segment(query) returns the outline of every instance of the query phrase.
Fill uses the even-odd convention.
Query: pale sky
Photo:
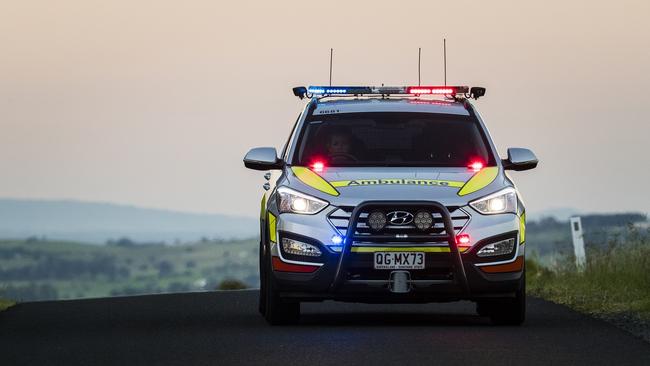
[[[486,97],[476,102],[502,155],[509,146],[531,148],[541,160],[537,170],[512,173],[531,212],[557,207],[571,207],[584,211],[648,211],[650,111],[650,1],[626,1],[298,1],[69,1],[1,1],[0,11],[0,197],[96,200],[186,211],[228,213],[255,216],[259,211],[263,173],[245,170],[241,158],[251,146],[282,146],[302,105],[289,89],[294,86],[327,83],[329,48],[334,47],[334,84],[405,85],[417,83],[417,48],[422,47],[423,84],[442,83],[442,38],[448,38],[448,83],[486,86]]]

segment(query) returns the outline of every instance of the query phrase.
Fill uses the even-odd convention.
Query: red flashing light
[[[417,95],[426,94],[432,94],[451,95],[455,95],[456,93],[455,89],[451,87],[442,87],[420,86],[416,86],[406,88],[408,89],[408,94],[419,94]]]
[[[473,171],[476,172],[480,171],[484,166],[483,162],[479,161],[474,161],[468,165],[468,168]]]
[[[325,166],[324,162],[320,161],[315,161],[315,162],[311,164],[311,168],[314,172],[319,173],[323,172]]]
[[[457,246],[460,246],[467,247],[471,246],[471,240],[469,234],[460,234],[456,236],[456,242]]]
[[[450,102],[439,100],[433,100],[418,99],[414,100],[411,100],[407,102],[410,104],[431,105],[450,106],[451,104]]]

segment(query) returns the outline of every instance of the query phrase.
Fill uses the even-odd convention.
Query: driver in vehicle
[[[330,162],[340,162],[355,161],[357,160],[355,156],[351,154],[352,137],[350,131],[342,127],[333,130],[329,135],[326,145],[327,154]]]

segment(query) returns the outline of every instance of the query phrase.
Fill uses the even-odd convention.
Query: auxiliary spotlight
[[[415,216],[414,219],[414,223],[416,227],[420,230],[424,231],[429,229],[432,227],[433,223],[433,219],[432,215],[428,212],[424,211],[418,211]]]
[[[374,231],[378,231],[382,230],[385,226],[387,221],[386,216],[383,212],[379,211],[374,211],[369,214],[367,221],[368,226]]]

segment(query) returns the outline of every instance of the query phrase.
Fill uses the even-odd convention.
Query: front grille
[[[374,270],[374,253],[383,249],[393,251],[402,251],[401,247],[412,249],[421,246],[421,251],[425,252],[425,268],[420,270],[409,270],[411,280],[417,282],[416,286],[436,286],[440,284],[451,284],[460,285],[462,291],[470,293],[460,253],[454,241],[454,236],[465,228],[471,219],[469,214],[460,207],[447,207],[433,201],[365,201],[354,207],[340,207],[329,210],[328,219],[335,228],[347,239],[339,257],[338,266],[332,286],[336,289],[344,283],[354,283],[372,286],[387,286],[386,277],[390,270]],[[411,221],[418,211],[424,210],[432,216],[426,219],[426,215],[419,215],[418,223],[421,230]],[[385,216],[377,215],[370,221],[369,216],[378,210]],[[368,226],[369,220],[375,230]]]
[[[397,237],[397,236],[416,237],[431,236],[432,241],[436,241],[435,236],[445,233],[442,216],[440,213],[430,209],[434,221],[432,227],[424,232],[416,228],[413,223],[406,225],[392,225],[388,224],[382,229],[380,233],[375,232],[366,224],[370,212],[361,212],[354,235],[357,239],[353,243],[373,242],[378,234],[388,237],[392,236]],[[330,222],[342,236],[347,236],[347,232],[351,215],[354,207],[350,206],[341,206],[328,214],[328,219]],[[451,206],[446,208],[449,210],[453,224],[456,235],[466,226],[470,219],[469,214],[461,208],[456,206]],[[414,214],[419,210],[406,207],[399,210]],[[386,209],[386,211],[395,211],[395,206]]]

